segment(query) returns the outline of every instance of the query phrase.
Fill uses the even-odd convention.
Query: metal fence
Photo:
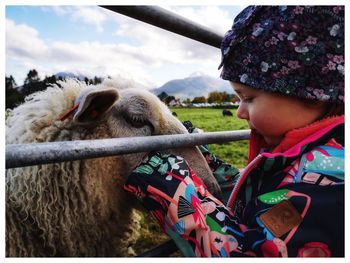
[[[187,134],[167,135],[144,137],[120,138],[94,140],[74,141],[51,142],[36,144],[14,144],[6,145],[6,169],[47,163],[60,162],[71,160],[94,158],[140,152],[166,149],[216,143],[223,143],[233,141],[249,139],[250,130],[242,130],[240,131],[215,132],[196,134]],[[107,9],[139,20],[170,31],[214,47],[219,48],[223,37],[196,23],[156,6],[100,6]],[[177,249],[173,241],[170,240],[138,256],[141,257],[153,257],[166,256],[176,251]]]
[[[224,37],[199,24],[178,15],[159,7],[155,6],[108,6],[102,5],[102,7],[115,12],[131,17],[144,22],[178,34],[217,48],[220,48],[221,40]]]
[[[239,131],[215,132],[206,133],[184,134],[166,135],[122,138],[91,140],[64,141],[40,143],[22,144],[14,144],[6,145],[6,169],[48,163],[61,162],[71,160],[105,157],[107,156],[161,150],[207,144],[216,143],[223,143],[238,140],[248,139],[250,132],[249,130],[241,130]]]

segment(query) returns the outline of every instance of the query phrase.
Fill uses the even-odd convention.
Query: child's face
[[[310,106],[305,101],[295,98],[272,93],[258,90],[238,83],[231,82],[232,85],[241,102],[237,112],[238,119],[239,118],[247,120],[250,128],[256,131],[263,136],[268,145],[275,146],[279,144],[287,132],[294,129],[303,127],[313,122],[324,115],[327,108],[325,103],[321,103],[316,106]]]

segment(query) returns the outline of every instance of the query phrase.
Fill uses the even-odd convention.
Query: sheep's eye
[[[140,128],[146,125],[147,125],[148,121],[143,119],[141,116],[134,115],[129,118],[129,123],[133,126],[137,128]]]
[[[134,127],[137,128],[141,128],[147,125],[151,127],[151,129],[154,129],[153,125],[146,119],[144,119],[144,117],[140,115],[131,115],[125,114],[124,117],[126,121]]]

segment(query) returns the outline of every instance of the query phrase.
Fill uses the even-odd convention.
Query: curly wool
[[[121,179],[112,178],[116,170],[125,171],[125,164],[116,157],[48,164],[6,170],[6,256],[26,257],[37,256],[118,256],[127,255],[130,246],[137,236],[137,217],[130,208],[131,204],[123,190],[117,191],[122,185]],[[86,86],[78,82],[72,81],[59,83],[64,87],[53,86],[42,92],[31,95],[24,103],[12,111],[7,120],[7,128],[6,139],[7,143],[26,143],[48,141],[64,141],[80,139],[107,138],[111,136],[107,127],[96,128],[93,133],[87,132],[83,129],[74,129],[69,119],[62,122],[57,118],[72,107],[77,96]],[[105,181],[114,182],[105,184]]]
[[[132,208],[135,200],[122,190],[125,178],[142,159],[145,153],[137,153],[117,156],[34,166],[6,170],[6,256],[122,256],[133,255],[132,244],[136,241],[139,234],[139,219]],[[187,133],[186,128],[155,95],[141,89],[132,89],[136,86],[131,82],[118,79],[112,82],[105,82],[97,86],[87,86],[83,83],[75,81],[60,82],[61,88],[56,85],[43,92],[32,94],[22,105],[11,111],[6,122],[6,144],[58,141],[83,140]],[[211,193],[219,193],[220,188],[204,158],[196,147],[170,149],[171,153],[184,157],[201,177]],[[78,102],[79,106],[74,115],[62,121],[58,118],[73,107]]]

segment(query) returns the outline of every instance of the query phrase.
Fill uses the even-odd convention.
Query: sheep
[[[142,159],[146,153],[135,153],[108,157],[31,166],[6,170],[6,257],[91,256],[128,256],[135,255],[131,245],[137,240],[139,229],[139,217],[134,209],[136,202],[122,187],[126,178]],[[182,124],[156,96],[145,90],[134,88],[133,82],[109,80],[95,86],[88,86],[84,83],[72,80],[66,80],[52,86],[43,91],[28,96],[23,104],[11,111],[6,121],[6,144],[97,139],[187,133],[186,129]],[[185,157],[213,193],[219,193],[219,187],[203,157],[196,146],[182,149],[173,149],[169,152]]]
[[[226,109],[225,108],[222,112],[223,116],[233,116],[232,112],[230,110]]]

